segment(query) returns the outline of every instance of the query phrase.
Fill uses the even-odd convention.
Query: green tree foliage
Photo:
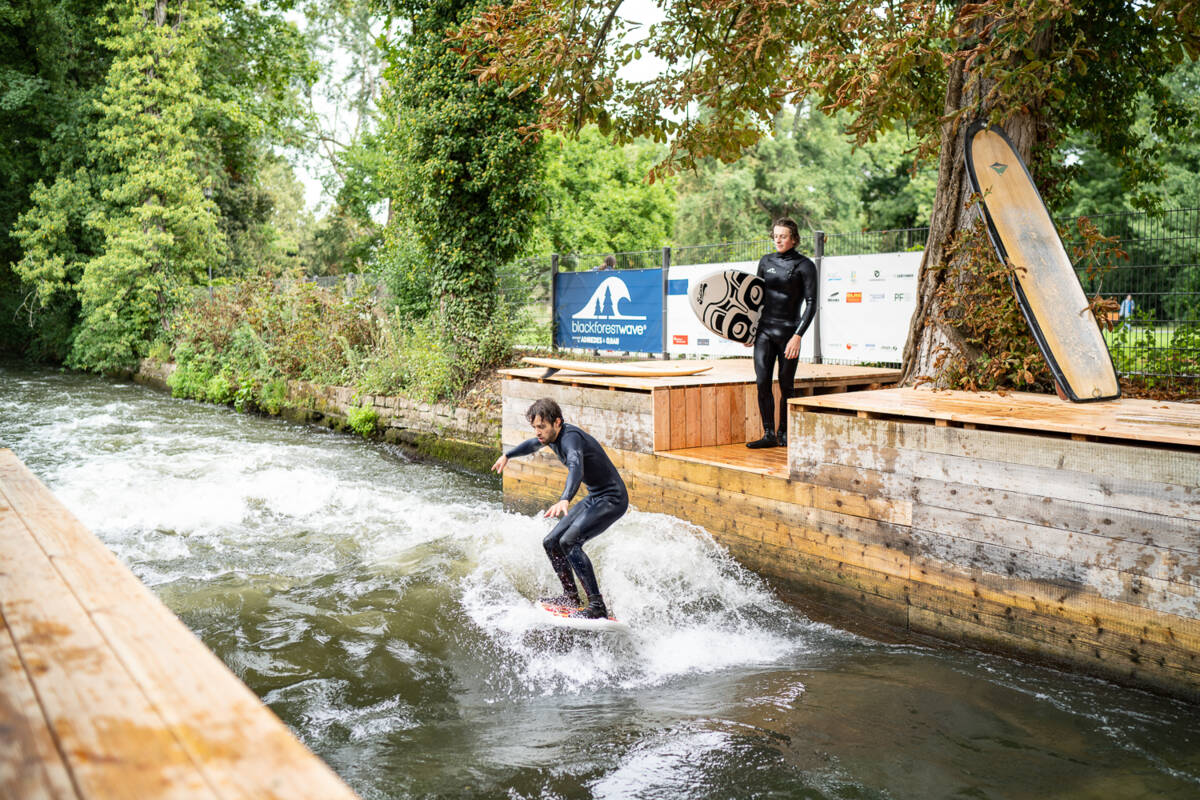
[[[94,169],[90,176],[81,170],[38,192],[37,203],[23,216],[17,234],[25,252],[16,269],[24,281],[36,287],[42,304],[63,291],[76,293],[81,317],[68,353],[68,364],[107,371],[130,365],[165,323],[181,289],[194,281],[208,262],[218,257],[216,208],[204,197],[197,175],[199,137],[194,123],[199,102],[198,44],[216,20],[212,10],[195,3],[189,14],[160,0],[154,3],[114,2],[108,6],[113,18],[106,46],[114,55],[98,103],[97,137],[88,156]],[[60,225],[69,228],[70,214],[57,212],[52,206],[75,194],[92,200],[73,203],[99,240],[96,252],[83,259],[58,237]]]
[[[393,220],[385,237],[383,260],[396,295],[409,315],[433,314],[439,341],[449,359],[469,373],[498,356],[506,345],[498,315],[497,269],[524,251],[541,195],[539,144],[519,131],[535,118],[534,98],[527,93],[514,95],[512,86],[494,82],[481,85],[466,71],[446,40],[447,31],[470,17],[478,6],[473,0],[424,0],[392,8],[393,13],[406,15],[411,27],[407,35],[388,44],[386,76],[390,90],[383,95],[386,151],[391,157],[383,172],[393,200]]]
[[[676,199],[672,180],[649,183],[645,176],[661,156],[662,146],[643,141],[623,146],[614,145],[593,126],[582,130],[577,138],[555,135],[545,137],[546,163],[544,184],[546,197],[526,252],[592,253],[637,251],[658,248],[669,242],[672,238]]]
[[[0,230],[6,234],[0,237],[0,349],[26,350],[39,357],[62,358],[65,354],[65,338],[72,326],[78,303],[69,295],[57,294],[31,319],[25,300],[29,292],[11,266],[22,257],[20,241],[11,235],[39,182],[52,182],[59,172],[72,177],[83,162],[88,142],[94,137],[94,99],[112,56],[97,40],[103,35],[102,22],[90,3],[55,0],[0,0]],[[45,234],[63,242],[65,253],[88,246],[89,234],[61,211],[78,203],[79,198],[64,186],[50,206],[58,215],[58,224]]]
[[[815,112],[810,105],[784,110],[775,117],[773,133],[747,150],[743,157],[727,165],[710,156],[679,177],[679,221],[676,243],[682,245],[761,238],[769,234],[772,221],[783,216],[794,217],[802,229],[842,231],[859,230],[864,222],[860,186],[866,163],[862,152],[855,152],[834,119]]]
[[[829,117],[807,104],[797,109],[788,108],[777,115],[773,133],[748,149],[740,159],[726,164],[710,156],[679,176],[679,218],[675,242],[682,245],[748,240],[768,236],[772,221],[782,216],[794,217],[802,228],[837,233],[926,226],[933,198],[935,176],[928,168],[912,176],[912,155],[907,153],[908,137],[895,130],[858,149],[845,137],[843,115]]]
[[[29,20],[29,27],[47,41],[47,58],[58,58],[59,66],[35,65],[44,90],[28,102],[29,117],[48,121],[25,132],[42,165],[37,181],[29,180],[24,201],[15,191],[5,210],[15,215],[13,269],[24,285],[14,293],[22,304],[20,319],[33,327],[32,352],[85,368],[108,370],[129,365],[160,334],[181,294],[211,271],[218,276],[284,268],[288,256],[271,220],[274,200],[261,178],[272,169],[271,143],[287,139],[296,115],[295,96],[311,77],[312,67],[298,33],[279,14],[235,0],[187,3],[180,0],[111,0],[99,10],[77,3],[44,4],[45,19]]]

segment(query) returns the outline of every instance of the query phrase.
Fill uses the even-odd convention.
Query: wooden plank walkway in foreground
[[[90,532],[86,529],[9,450],[0,449],[0,798],[126,798],[144,800],[153,798],[342,799],[356,795],[321,761]]]

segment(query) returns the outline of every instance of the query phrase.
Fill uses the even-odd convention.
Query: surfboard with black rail
[[[980,197],[980,206],[991,242],[1001,260],[1013,266],[1011,281],[1019,306],[1062,394],[1072,402],[1092,402],[1119,399],[1120,386],[1110,353],[1058,231],[1026,167],[1005,132],[978,119],[966,132],[965,160],[972,188]]]

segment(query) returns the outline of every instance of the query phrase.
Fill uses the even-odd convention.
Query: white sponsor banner
[[[667,321],[667,338],[668,352],[672,355],[703,355],[729,357],[752,357],[752,348],[716,335],[702,325],[691,308],[689,300],[692,284],[714,273],[729,270],[736,270],[756,275],[758,259],[752,261],[678,266],[669,267],[668,274]],[[812,335],[806,334],[802,341],[801,358],[811,359],[813,351]]]
[[[917,276],[923,253],[918,251],[882,254],[824,257],[821,267],[819,305],[823,358],[858,363],[900,361],[916,304]]]

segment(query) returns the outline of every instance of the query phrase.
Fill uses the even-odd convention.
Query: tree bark
[[[981,101],[989,87],[966,73],[963,59],[955,59],[950,67],[943,114],[949,121],[943,123],[939,151],[938,180],[927,243],[919,272],[916,305],[904,351],[901,384],[907,386],[928,383],[935,388],[945,388],[938,373],[944,357],[963,353],[970,361],[976,354],[958,333],[939,302],[938,291],[951,272],[961,275],[954,293],[969,288],[973,276],[967,271],[960,273],[944,268],[957,265],[950,260],[949,249],[956,236],[973,225],[978,211],[969,206],[972,193],[965,162],[966,131],[970,120],[958,121],[955,115],[963,108],[976,108],[980,117],[991,111]],[[1014,114],[1002,127],[1027,165],[1039,133],[1036,112]]]

